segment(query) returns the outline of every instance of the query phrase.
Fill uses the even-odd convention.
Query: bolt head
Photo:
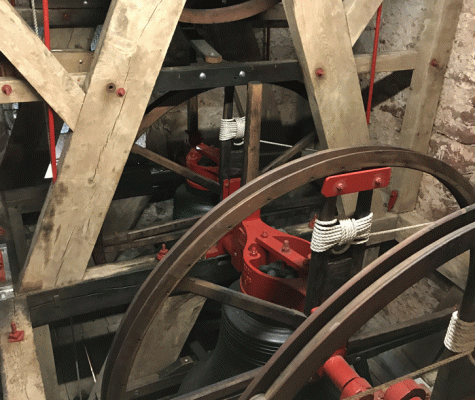
[[[246,75],[245,71],[240,71],[239,74],[240,79],[241,78],[245,78],[246,76]]]
[[[382,184],[382,179],[381,177],[377,177],[374,182],[375,184],[375,186],[381,186]]]
[[[323,77],[325,74],[325,72],[323,68],[318,68],[315,72],[316,76],[319,77]]]
[[[121,97],[125,96],[126,92],[124,88],[119,88],[116,93],[117,93],[118,98],[119,97]]]
[[[205,80],[207,77],[205,73],[203,72],[201,72],[199,76],[200,80]]]
[[[336,186],[336,190],[338,191],[342,191],[344,188],[344,184],[340,182],[340,184],[339,182]]]
[[[263,238],[267,238],[269,235],[267,231],[263,231],[261,234],[262,239]]]
[[[2,92],[6,95],[10,95],[12,92],[13,91],[10,85],[3,85],[1,91],[2,89]]]

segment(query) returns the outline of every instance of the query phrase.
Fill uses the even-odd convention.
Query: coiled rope
[[[322,221],[316,220],[315,222],[310,249],[315,252],[323,252],[337,245],[354,244],[362,244],[367,242],[370,236],[371,225],[372,223],[373,215],[371,212],[368,216],[358,219],[345,218],[340,220],[336,219],[329,221]]]

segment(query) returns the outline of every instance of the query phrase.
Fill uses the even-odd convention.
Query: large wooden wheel
[[[217,8],[195,8],[185,7],[179,21],[183,22],[198,24],[212,24],[236,21],[254,16],[271,8],[280,2],[280,0],[247,0],[238,4]]]
[[[130,372],[138,351],[155,315],[160,312],[166,300],[176,288],[182,285],[189,291],[195,290],[186,275],[197,260],[221,237],[249,215],[274,199],[308,182],[339,173],[383,166],[404,167],[429,173],[441,181],[451,192],[462,207],[475,202],[475,190],[462,176],[446,164],[426,156],[403,149],[380,147],[361,147],[361,148],[326,151],[297,160],[265,174],[237,191],[203,217],[186,235],[181,238],[163,260],[156,267],[137,294],[121,324],[113,343],[104,372],[102,391],[102,399],[124,399]],[[321,317],[312,316],[297,331],[278,353],[281,354],[287,348],[297,349],[282,363],[275,357],[262,371],[273,371],[275,379],[296,355],[341,309],[355,299],[364,289],[383,277],[396,265],[450,232],[458,224],[466,225],[467,219],[462,218],[455,224],[439,222],[436,229],[426,229],[425,234],[420,234],[397,251],[386,256],[390,261],[379,261],[345,285],[344,296],[333,297],[317,314]],[[263,313],[276,312],[276,307],[246,296],[234,296],[234,305],[241,302],[241,307],[255,311],[261,309]],[[294,322],[303,317],[288,309],[279,316],[289,322],[294,317]],[[246,393],[262,393],[264,389],[255,382]],[[364,322],[365,314],[361,317],[356,313],[356,321],[350,319],[356,327]],[[398,284],[394,292],[394,297],[408,287]],[[196,292],[213,298],[213,290],[206,292],[199,288]],[[323,360],[330,356],[331,352],[325,351],[321,356]],[[303,332],[310,324],[313,330]],[[341,339],[338,344],[343,345],[346,339]],[[286,399],[293,396],[285,394]]]

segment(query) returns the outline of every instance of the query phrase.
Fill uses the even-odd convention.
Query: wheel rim
[[[239,4],[222,8],[206,9],[197,9],[185,8],[180,18],[180,22],[198,24],[210,24],[231,22],[240,20],[254,16],[271,8],[278,4],[281,0],[249,0]]]
[[[353,299],[348,305],[325,324],[319,331],[302,349],[275,380],[270,380],[264,375],[260,378],[262,392],[267,400],[280,400],[292,398],[312,375],[312,371],[316,371],[337,349],[343,346],[353,333],[366,323],[373,315],[418,281],[444,263],[474,247],[473,238],[475,231],[475,221],[456,229],[427,246],[396,266]],[[254,381],[241,397],[240,400],[248,399],[255,390]],[[465,220],[463,215],[457,214],[454,219],[450,218],[447,222],[459,225],[457,219]],[[475,207],[471,206],[468,211],[472,220],[475,220]],[[319,320],[319,315],[312,316],[312,322]],[[380,265],[381,261],[376,260],[371,266]]]
[[[145,336],[149,323],[167,298],[193,265],[212,244],[239,223],[246,216],[278,197],[305,183],[334,174],[368,168],[384,166],[404,167],[428,173],[439,179],[452,193],[462,207],[475,202],[475,190],[459,173],[449,166],[435,159],[408,150],[385,147],[360,147],[362,148],[331,150],[325,151],[299,159],[269,172],[237,191],[203,217],[174,247],[152,272],[141,288],[130,306],[116,335],[105,367],[102,390],[102,399],[122,399],[125,394],[128,376],[141,340]],[[125,365],[117,360],[126,360]]]

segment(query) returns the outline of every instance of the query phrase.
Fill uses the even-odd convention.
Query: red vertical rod
[[[366,114],[367,124],[371,123],[370,122],[371,108],[373,93],[375,74],[377,56],[379,39],[381,21],[382,7],[382,3],[377,10],[377,16],[375,32],[373,51],[372,59],[371,72],[369,91],[368,98]]]
[[[54,116],[51,107],[48,107],[48,119],[49,133],[50,155],[52,170],[53,182],[56,182],[57,176],[56,153],[56,148],[54,120]],[[44,34],[44,38],[46,47],[50,50],[51,49],[50,38],[50,30],[49,11],[49,7],[48,0],[42,0],[43,12]]]

